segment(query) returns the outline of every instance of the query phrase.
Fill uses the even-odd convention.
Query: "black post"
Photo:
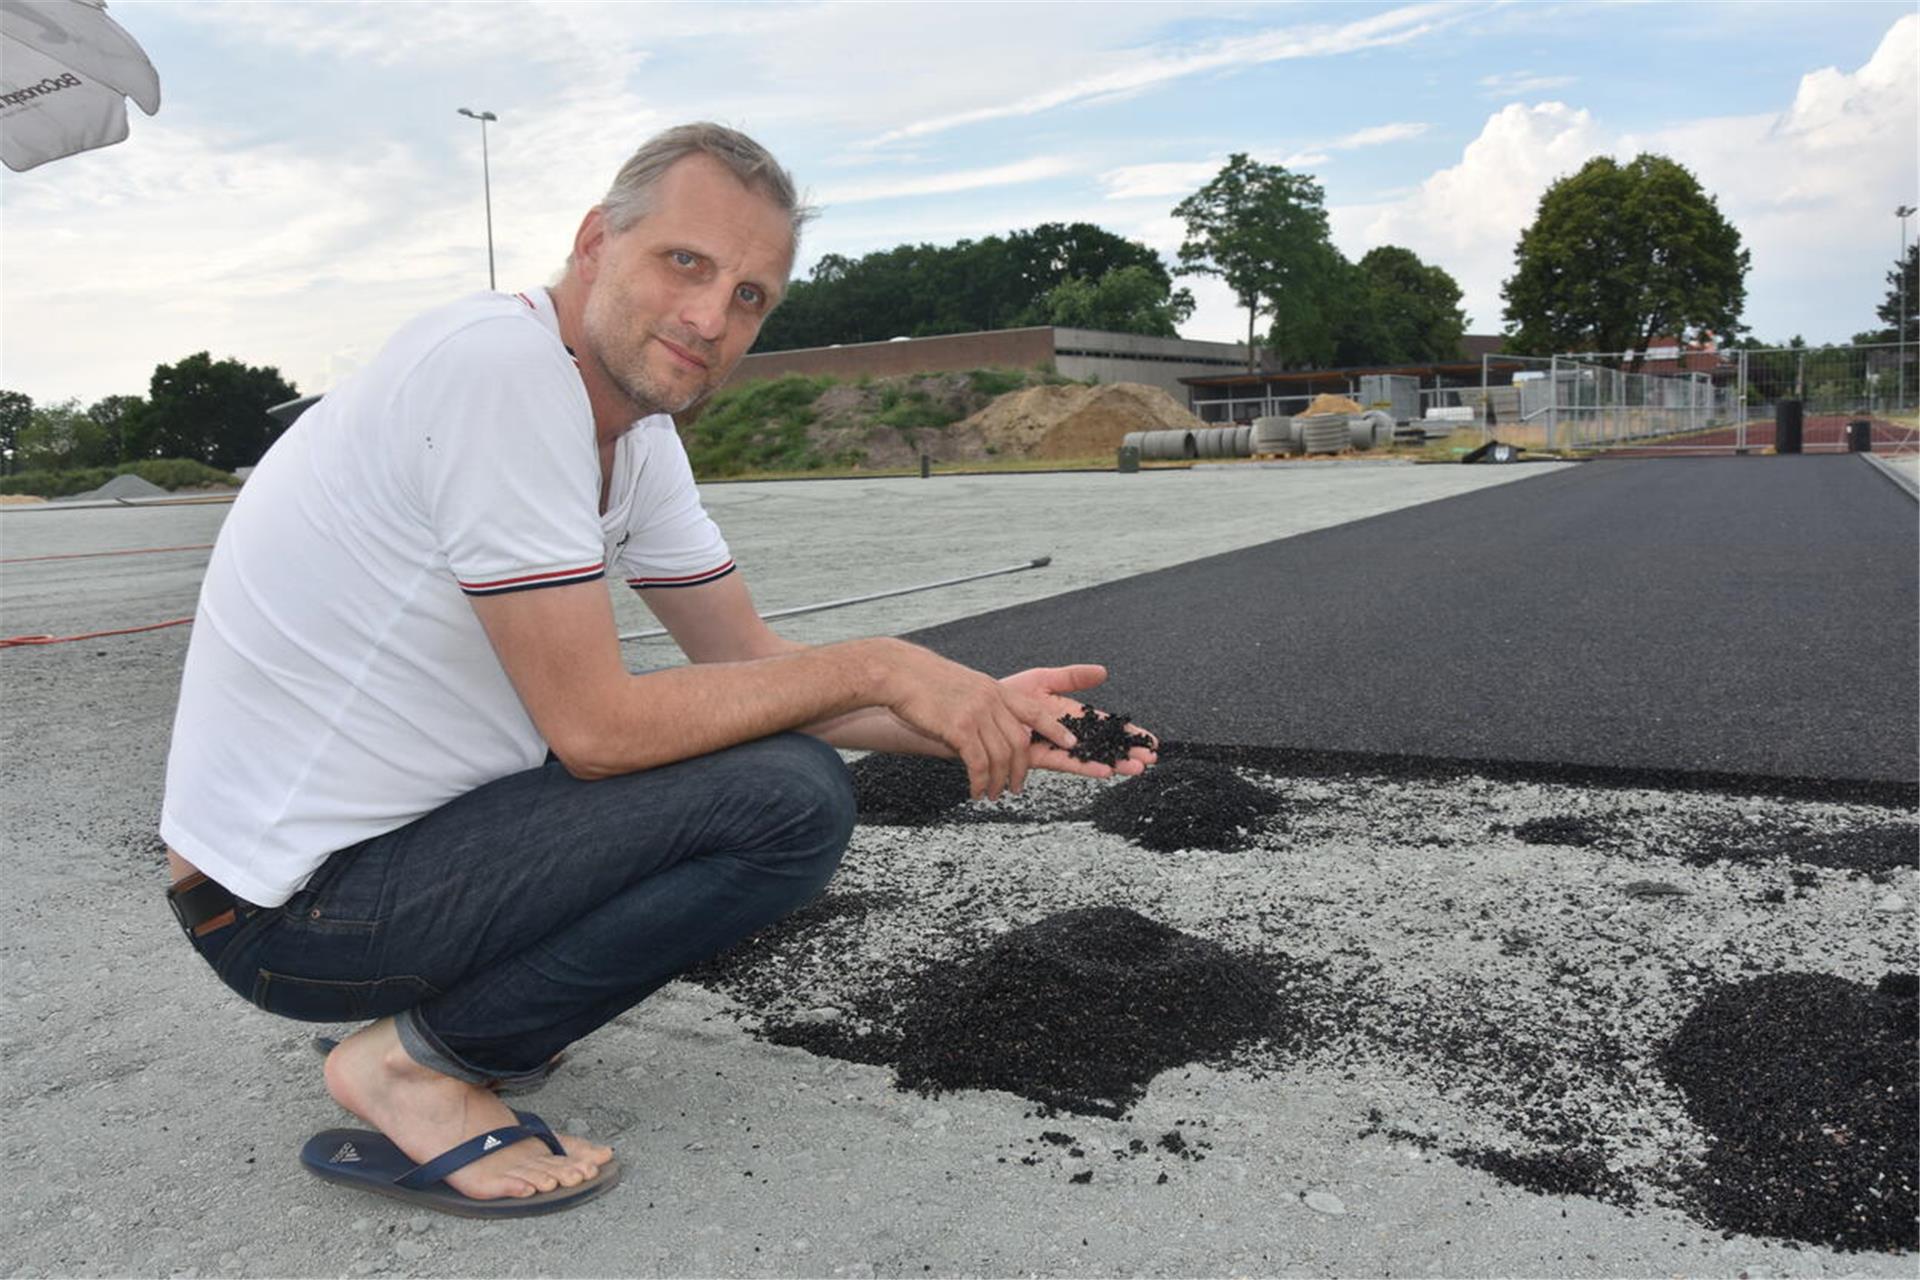
[[[920,456],[920,478],[925,479],[930,478],[930,455],[923,452]]]
[[[1803,453],[1803,402],[1796,399],[1784,399],[1777,402],[1775,452],[1782,455]]]
[[[1847,446],[1848,452],[1872,452],[1872,424],[1871,419],[1852,419],[1848,424]]]

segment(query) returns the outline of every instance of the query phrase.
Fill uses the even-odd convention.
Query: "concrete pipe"
[[[1373,447],[1386,447],[1393,442],[1397,424],[1392,414],[1381,410],[1368,410],[1364,416],[1373,424],[1372,443]]]
[[[1237,427],[1235,431],[1233,455],[1239,457],[1250,457],[1252,452],[1252,440],[1253,428],[1249,425]]]
[[[1330,454],[1340,452],[1351,444],[1352,434],[1346,415],[1337,413],[1299,416],[1296,421],[1304,451],[1309,454]]]
[[[1179,430],[1158,430],[1136,433],[1141,438],[1138,442],[1143,460],[1166,460],[1193,459],[1199,455],[1194,432]]]
[[[1290,416],[1263,416],[1255,419],[1251,429],[1251,449],[1254,454],[1290,454],[1298,452],[1300,443],[1296,419]]]

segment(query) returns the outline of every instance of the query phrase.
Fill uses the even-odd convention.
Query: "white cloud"
[[[1500,283],[1511,273],[1513,250],[1547,186],[1596,155],[1666,154],[1690,168],[1739,230],[1752,255],[1746,321],[1764,337],[1782,337],[1805,328],[1808,299],[1826,300],[1842,288],[1852,295],[1853,326],[1807,336],[1841,341],[1854,329],[1866,329],[1897,250],[1896,203],[1911,202],[1917,183],[1916,119],[1920,117],[1920,17],[1908,14],[1892,24],[1869,61],[1854,73],[1826,67],[1803,76],[1791,105],[1778,114],[1700,119],[1639,135],[1610,133],[1586,111],[1555,102],[1506,106],[1492,115],[1456,164],[1434,173],[1404,200],[1330,210],[1335,239],[1352,257],[1383,242],[1404,245],[1450,271],[1461,284],[1474,331],[1492,332],[1501,326]]]
[[[1248,36],[1219,39],[1179,51],[1127,50],[1102,60],[1109,65],[1039,93],[923,119],[884,132],[862,145],[878,146],[992,120],[1033,115],[1070,105],[1137,92],[1198,74],[1301,58],[1333,56],[1412,41],[1464,16],[1465,10],[1442,4],[1424,4],[1401,8],[1337,26],[1319,25],[1277,29]]]
[[[829,207],[871,201],[930,195],[946,194],[1039,181],[1074,172],[1078,166],[1065,158],[1044,156],[999,166],[942,173],[914,175],[829,186],[815,195],[815,201]]]
[[[1374,146],[1420,137],[1428,131],[1429,125],[1423,122],[1396,122],[1359,129],[1324,145],[1329,150],[1348,150]]]
[[[1487,91],[1486,96],[1517,98],[1565,88],[1578,82],[1578,77],[1569,75],[1539,75],[1523,69],[1492,74],[1481,78],[1479,84]]]
[[[1099,174],[1107,200],[1124,200],[1154,196],[1186,196],[1211,179],[1226,162],[1224,156],[1201,161],[1152,163],[1119,167]],[[1278,163],[1292,170],[1329,162],[1332,153],[1382,145],[1420,137],[1430,128],[1425,122],[1396,122],[1363,128],[1331,140],[1315,143],[1302,150],[1277,156],[1268,150],[1255,150],[1250,157],[1263,163]]]

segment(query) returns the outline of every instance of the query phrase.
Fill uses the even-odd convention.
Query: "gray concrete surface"
[[[1419,1111],[1430,1084],[1304,1061],[1266,1077],[1198,1069],[1164,1075],[1129,1120],[1086,1126],[1102,1142],[1200,1116],[1232,1136],[1205,1162],[1071,1183],[1064,1168],[1018,1164],[1041,1126],[1022,1099],[993,1092],[925,1099],[894,1090],[888,1070],[817,1058],[754,1040],[724,997],[680,983],[588,1039],[533,1105],[557,1124],[611,1141],[629,1168],[625,1183],[596,1205],[554,1218],[485,1226],[425,1214],[316,1183],[295,1166],[299,1142],[342,1118],[324,1094],[308,1039],[316,1029],[249,1010],[215,981],[180,939],[163,905],[155,821],[185,628],[0,653],[0,824],[10,884],[0,904],[0,1095],[11,1174],[0,1197],[0,1272],[10,1275],[912,1275],[935,1274],[1911,1275],[1911,1258],[1844,1254],[1713,1232],[1665,1204],[1630,1213],[1585,1199],[1543,1198],[1360,1131],[1368,1105],[1384,1096]],[[811,642],[911,628],[1550,470],[1526,466],[720,486],[707,494],[766,608],[903,585],[1052,553],[1048,570],[796,620],[789,633]],[[1526,852],[1424,851],[1419,892],[1405,894],[1407,822],[1429,799],[1381,790],[1380,811],[1293,853],[1287,886],[1318,949],[1373,948],[1419,981],[1474,967],[1477,953],[1447,936],[1410,948],[1395,921],[1341,908],[1349,885],[1416,915],[1447,885],[1495,908]],[[1147,866],[1082,823],[1032,825],[1031,848],[982,849],[978,830],[859,831],[848,866],[924,879],[943,860],[1001,858],[1029,882],[1058,881],[1202,921],[1206,904],[1254,892],[1262,872],[1243,860],[1226,879],[1209,859]],[[189,614],[204,553],[0,564],[0,634],[74,633]],[[0,514],[0,558],[209,542],[224,511],[216,508]],[[1826,939],[1800,962],[1853,976],[1914,964],[1911,914],[1879,912],[1861,884],[1840,876],[1794,903],[1790,937]],[[1756,940],[1780,932],[1741,913],[1758,878],[1699,872],[1708,937]],[[1338,1195],[1344,1213],[1316,1213],[1300,1197],[1316,1189]],[[673,660],[668,645],[634,644],[635,667]],[[651,623],[620,591],[623,628]]]

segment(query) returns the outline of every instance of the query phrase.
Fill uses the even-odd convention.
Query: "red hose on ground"
[[[135,627],[106,630],[61,637],[46,635],[28,635],[0,638],[0,649],[15,647],[40,646],[78,641],[110,636],[139,633],[188,624],[194,620],[192,616]]]
[[[68,553],[0,559],[0,564],[13,564],[70,559],[109,557],[131,555],[204,550],[212,549],[213,544],[196,544],[190,545],[81,553]]]

